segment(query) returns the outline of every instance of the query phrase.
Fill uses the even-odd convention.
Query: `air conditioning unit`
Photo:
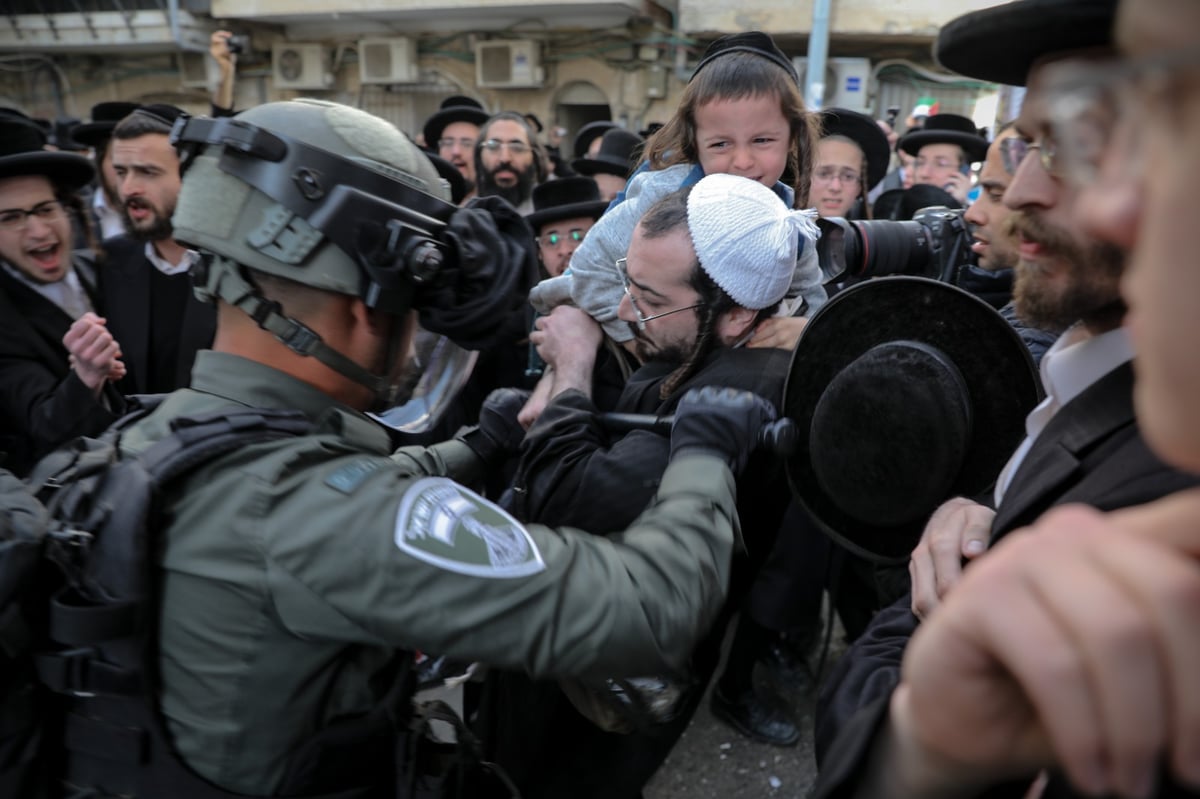
[[[191,51],[183,51],[178,54],[178,63],[180,75],[180,85],[185,88],[208,88],[216,83],[217,76],[216,62],[211,59],[207,53]]]
[[[868,94],[871,71],[870,60],[865,58],[829,58],[826,62],[826,73],[824,77],[824,90],[821,107],[826,108],[838,107],[869,114]],[[806,91],[809,80],[807,74],[807,57],[795,57],[793,63],[801,80],[801,86]]]
[[[285,43],[273,44],[272,53],[273,80],[276,88],[301,90],[326,89],[330,88],[334,81],[329,66],[328,49],[324,45],[312,43]]]
[[[538,43],[531,40],[498,40],[479,42],[475,46],[476,82],[479,87],[494,88],[536,88],[541,86],[545,77]]]
[[[361,82],[365,84],[380,84],[413,83],[419,81],[416,46],[412,39],[405,37],[394,37],[390,38],[364,39],[358,41],[358,53]]]

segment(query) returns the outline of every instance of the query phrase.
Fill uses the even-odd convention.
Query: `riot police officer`
[[[349,782],[370,780],[369,746],[324,756],[305,744],[335,722],[370,712],[392,688],[399,650],[416,648],[542,675],[633,675],[678,670],[723,603],[736,527],[732,478],[772,410],[756,396],[716,392],[681,403],[672,434],[672,460],[654,502],[618,541],[521,524],[466,486],[522,435],[514,421],[520,398],[501,393],[487,401],[478,428],[442,445],[393,451],[388,432],[364,412],[396,404],[413,381],[405,373],[416,323],[470,347],[485,340],[514,295],[522,301],[532,263],[527,229],[511,208],[494,197],[455,209],[429,160],[393,126],[360,110],[313,99],[261,105],[228,119],[187,119],[175,126],[186,168],[174,223],[178,238],[214,254],[200,289],[219,304],[214,350],[199,353],[190,388],[176,392],[122,438],[126,453],[142,452],[182,417],[252,407],[299,409],[313,425],[313,433],[249,446],[205,464],[183,479],[168,497],[158,641],[161,711],[177,752],[194,771],[225,790],[257,795],[312,793],[312,774],[328,788],[330,768],[339,768]]]

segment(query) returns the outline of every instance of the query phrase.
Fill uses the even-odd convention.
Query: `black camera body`
[[[241,54],[245,53],[249,46],[249,37],[244,35],[231,35],[226,40],[227,50],[232,54]]]
[[[848,220],[840,217],[820,218],[817,224],[823,234],[817,244],[818,260],[827,283],[851,282],[865,278],[889,275],[914,275],[956,284],[959,270],[971,262],[971,234],[962,209],[950,209],[944,206],[933,206],[919,210],[910,221],[874,220]]]

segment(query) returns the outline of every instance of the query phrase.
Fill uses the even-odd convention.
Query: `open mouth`
[[[128,200],[125,204],[126,210],[130,218],[135,220],[139,220],[151,217],[153,210],[150,205],[143,200],[135,198]]]
[[[44,271],[51,272],[55,270],[59,267],[61,246],[57,243],[43,246],[27,250],[26,252],[37,266]]]

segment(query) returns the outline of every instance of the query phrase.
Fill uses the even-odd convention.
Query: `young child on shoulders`
[[[819,127],[818,117],[805,110],[795,68],[767,34],[755,31],[721,37],[709,47],[684,90],[679,107],[670,120],[648,141],[643,159],[622,196],[616,198],[575,253],[565,274],[537,285],[529,299],[543,313],[562,303],[573,303],[599,322],[608,336],[620,344],[632,340],[634,331],[615,317],[623,288],[614,262],[625,255],[637,221],[654,202],[674,190],[695,183],[708,174],[726,173],[749,178],[772,189],[787,208],[793,208],[797,197],[806,198]],[[827,300],[814,246],[819,234],[814,223],[804,226],[795,273],[782,314],[811,313]]]

